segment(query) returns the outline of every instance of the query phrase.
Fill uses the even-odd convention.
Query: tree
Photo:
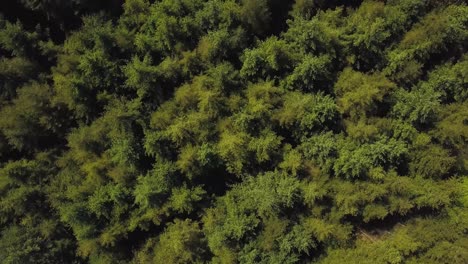
[[[417,88],[410,92],[402,90],[395,93],[396,99],[395,98],[396,103],[393,107],[393,112],[395,116],[413,124],[417,127],[422,129],[423,128],[431,125],[435,120],[436,122],[440,106],[440,94],[431,89]]]
[[[62,143],[57,138],[63,135],[70,124],[70,118],[65,116],[66,112],[56,113],[61,106],[53,106],[50,100],[52,96],[52,90],[47,84],[33,83],[17,90],[18,97],[12,100],[10,105],[3,107],[0,112],[3,117],[0,121],[0,129],[11,146],[18,150],[29,152],[42,149]]]
[[[258,48],[250,50],[246,50],[243,56],[243,65],[240,71],[241,76],[249,79],[247,80],[255,80],[259,78],[261,79],[274,80],[280,77],[282,73],[286,72],[293,67],[292,65],[296,59],[294,55],[290,50],[286,42],[279,40],[275,37],[272,37],[261,43]]]
[[[468,66],[468,61],[466,55],[457,62],[453,64],[452,63],[448,63],[439,67],[432,71],[428,75],[428,80],[420,85],[425,89],[432,89],[437,92],[441,94],[441,99],[444,103],[457,102],[463,102],[467,100],[468,96],[466,86],[467,88],[466,75],[466,71],[464,71]]]
[[[468,205],[468,166],[467,7],[462,0],[325,1],[321,0],[120,0],[90,1],[23,0],[0,4],[0,57],[0,258],[3,263],[266,263],[465,263],[467,259]]]
[[[159,242],[154,249],[155,254],[154,261],[157,262],[186,263],[188,262],[193,263],[200,262],[206,259],[206,243],[204,240],[203,234],[200,229],[198,223],[187,220],[183,221],[177,219],[173,224],[169,224],[164,233],[160,238]]]
[[[49,191],[47,187],[56,171],[56,168],[53,163],[55,158],[53,153],[42,152],[37,154],[33,160],[21,160],[8,162],[0,170],[1,183],[0,188],[0,195],[1,199],[0,206],[0,255],[5,263],[32,262],[45,263],[66,261],[72,263],[81,263],[82,261],[76,254],[76,240],[64,224],[59,221],[58,217],[48,201],[47,196]]]
[[[467,37],[463,29],[463,24],[466,23],[466,15],[468,8],[464,5],[451,5],[444,8],[439,8],[429,13],[418,23],[411,28],[404,36],[397,48],[388,53],[388,57],[389,63],[384,72],[393,75],[393,79],[403,84],[411,84],[421,76],[423,67],[431,57],[438,53],[445,52],[452,50],[460,50]],[[429,38],[424,37],[429,35]]]
[[[290,89],[301,90],[306,92],[315,91],[327,91],[329,90],[333,75],[331,73],[332,66],[331,63],[331,59],[327,56],[314,57],[312,56],[306,56],[294,69],[291,75],[288,76],[285,81],[285,86]]]
[[[360,117],[364,116],[368,113],[374,113],[379,103],[384,103],[389,92],[397,87],[381,73],[375,73],[371,75],[364,74],[360,72],[354,71],[347,67],[340,75],[334,87],[340,111],[346,116],[352,119],[356,119]],[[378,107],[384,109],[384,107]]]

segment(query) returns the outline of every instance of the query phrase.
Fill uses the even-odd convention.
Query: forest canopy
[[[462,0],[331,0],[104,0],[9,0],[0,2],[0,263],[88,263],[92,264],[141,263],[283,263],[364,264],[433,263],[462,264],[468,262],[468,4]]]

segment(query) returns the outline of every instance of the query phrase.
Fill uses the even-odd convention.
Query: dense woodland
[[[271,264],[306,263],[362,264],[435,263],[468,264],[468,8],[464,0],[389,0],[385,1],[291,0],[2,0],[0,4],[0,213],[0,263],[118,263],[260,263]]]

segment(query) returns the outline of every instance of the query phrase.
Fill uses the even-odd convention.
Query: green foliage
[[[255,49],[247,49],[243,56],[243,65],[240,71],[240,75],[253,81],[257,78],[275,79],[275,77],[279,77],[281,73],[288,72],[292,65],[295,59],[286,42],[282,40],[279,40],[275,37],[271,37],[263,42]]]
[[[396,98],[396,102],[393,109],[394,114],[396,117],[411,123],[417,127],[426,127],[431,125],[437,118],[440,106],[440,94],[431,89],[418,88],[420,89],[415,89],[410,92],[402,90],[395,93]]]
[[[468,53],[468,7],[464,1],[406,0],[377,1],[273,0],[119,0],[89,1],[23,0],[12,3],[0,3],[0,80],[0,263],[249,263],[466,263],[468,259],[468,166]]]
[[[466,259],[466,239],[463,235],[461,230],[451,224],[439,219],[429,221],[425,219],[416,219],[408,223],[395,226],[391,232],[384,230],[379,234],[370,234],[365,230],[361,230],[359,236],[358,241],[355,248],[332,250],[330,254],[319,263],[341,263],[344,261],[348,263],[416,263],[420,262],[429,263],[463,263]],[[452,232],[446,232],[445,228],[450,226],[453,228]]]
[[[43,263],[60,262],[81,263],[80,259],[76,255],[76,247],[74,238],[65,225],[59,221],[58,217],[47,200],[48,185],[52,176],[57,172],[52,163],[53,156],[49,153],[38,153],[33,161],[24,159],[10,162],[0,169],[0,226],[1,230],[0,237],[0,255],[3,263]]]
[[[43,30],[38,26],[32,31],[27,31],[19,20],[14,23],[6,21],[0,16],[0,54],[2,54],[0,61],[0,103],[4,100],[12,100],[16,94],[16,89],[25,84],[26,82],[35,80],[39,77],[40,72],[48,61],[53,61],[58,48],[53,42],[47,39],[49,36],[47,31]]]
[[[209,246],[218,261],[222,262],[226,261],[225,251],[230,252],[229,254],[240,254],[235,250],[242,247],[242,241],[246,240],[251,241],[256,239],[258,233],[262,230],[266,232],[275,232],[267,224],[276,224],[271,222],[275,218],[280,217],[281,213],[293,207],[300,197],[299,186],[299,181],[293,177],[277,172],[270,172],[263,175],[246,178],[243,183],[234,187],[223,197],[218,201],[217,206],[209,210],[204,219],[204,227],[207,237]],[[300,239],[301,232],[286,234],[278,234],[285,237],[282,239]],[[290,258],[293,250],[286,247],[281,253],[286,254],[283,259]],[[296,245],[290,241],[283,241],[288,247],[299,248],[304,245]],[[266,234],[257,239],[272,239]],[[280,242],[273,247],[281,249],[281,242]],[[245,250],[249,250],[249,244],[243,246]],[[278,219],[275,221],[287,221],[283,224],[287,224],[288,220],[283,220]],[[294,226],[292,232],[299,226]],[[287,230],[277,230],[282,233]],[[309,248],[306,244],[304,248]]]
[[[467,88],[467,84],[466,69],[468,69],[468,59],[465,55],[461,60],[454,64],[450,63],[441,66],[437,68],[429,73],[428,81],[423,83],[422,86],[426,89],[431,89],[441,94],[441,100],[446,103],[454,102],[464,102],[468,99]]]
[[[292,131],[292,135],[299,139],[303,137],[306,137],[317,131],[332,129],[338,117],[338,109],[333,99],[320,93],[311,95],[297,92],[293,92],[285,95],[284,103],[275,116],[281,126]]]
[[[385,48],[394,41],[396,36],[401,35],[408,26],[412,24],[415,15],[419,15],[424,11],[425,1],[409,1],[404,0],[400,1],[391,1],[387,4],[376,1],[364,1],[354,13],[349,18],[345,27],[346,33],[343,37],[347,47],[351,50],[348,58],[355,68],[365,70],[369,70],[373,68],[379,69],[385,65]]]
[[[172,263],[200,263],[203,261],[206,250],[206,243],[204,240],[203,234],[200,229],[198,223],[186,219],[185,221],[177,220],[173,223],[169,224],[165,231],[161,236],[154,250],[155,254],[153,261],[157,263],[167,262]]]
[[[136,45],[138,50],[154,52],[158,56],[174,53],[178,50],[190,47],[197,38],[199,30],[196,23],[193,23],[196,11],[200,9],[202,5],[202,1],[190,1],[186,0],[178,1],[166,1],[158,2],[150,7],[150,13],[145,23],[141,28],[141,32],[136,35]]]
[[[343,22],[340,17],[343,10],[340,7],[335,10],[322,10],[315,16],[308,20],[304,19],[300,17],[296,17],[292,20],[288,21],[288,30],[284,33],[284,37],[292,46],[296,50],[301,54],[305,54],[310,53],[314,55],[324,54],[329,56],[334,59],[337,59],[341,52],[342,44],[339,37],[343,30],[342,26]]]
[[[56,93],[54,101],[65,104],[72,111],[77,118],[88,120],[95,118],[98,113],[102,111],[102,107],[99,107],[107,92],[119,92],[119,87],[113,82],[118,80],[121,74],[119,67],[114,60],[119,59],[112,56],[115,48],[113,31],[111,22],[105,21],[101,17],[95,16],[84,18],[83,28],[79,31],[73,33],[64,43],[63,50],[58,56],[57,66],[53,68],[53,72],[54,88]]]
[[[380,73],[375,73],[371,75],[363,74],[346,67],[340,75],[335,85],[335,92],[337,96],[337,102],[340,110],[347,118],[356,119],[365,116],[369,113],[375,113],[380,103],[384,103],[386,96],[397,86]],[[380,108],[386,109],[381,106]]]
[[[135,188],[135,203],[139,204],[141,208],[153,207],[157,207],[161,202],[167,198],[171,189],[173,185],[172,181],[174,181],[174,168],[169,164],[165,164],[155,168],[152,172],[145,176],[139,178],[137,184]]]
[[[307,92],[311,91],[324,90],[328,90],[332,75],[330,71],[331,65],[331,59],[327,56],[322,56],[318,57],[306,56],[302,61],[302,62],[295,67],[291,75],[286,78],[286,82],[285,86],[290,89],[302,90]]]
[[[7,21],[2,21],[2,27],[0,33],[0,44],[1,48],[11,53],[11,55],[19,57],[33,57],[38,55],[39,50],[33,50],[39,48],[39,33],[35,32],[29,32],[24,29],[21,22],[11,23]]]
[[[254,33],[261,36],[266,34],[270,29],[270,24],[272,19],[271,16],[271,12],[269,6],[269,0],[242,0],[242,18],[252,29]]]
[[[12,147],[18,150],[30,151],[43,148],[48,144],[52,145],[58,141],[57,137],[63,136],[64,129],[69,125],[69,118],[58,112],[61,106],[54,107],[50,101],[52,94],[51,88],[47,84],[33,83],[17,89],[17,97],[11,101],[9,105],[4,106],[0,111],[0,115],[3,117],[0,121],[0,130]]]
[[[36,75],[37,66],[30,61],[21,57],[14,57],[12,58],[2,58],[0,62],[0,76],[2,84],[1,88],[0,99],[2,102],[6,99],[10,99],[14,97],[16,92],[16,88]]]
[[[408,151],[404,143],[396,140],[383,137],[377,141],[372,143],[360,144],[359,145],[354,142],[348,142],[340,144],[342,147],[339,151],[339,156],[334,165],[335,174],[339,176],[351,178],[364,177],[369,174],[371,168],[380,166],[386,168],[398,167],[399,163],[401,162]]]
[[[467,35],[464,25],[466,24],[468,8],[466,5],[450,5],[444,8],[439,8],[429,13],[417,24],[410,30],[406,32],[403,38],[396,48],[388,53],[388,58],[389,62],[385,71],[389,74],[393,75],[392,79],[402,83],[413,83],[421,76],[422,72],[423,66],[431,66],[427,64],[433,55],[444,53],[450,50],[457,50],[466,43]],[[446,55],[449,57],[454,55]]]
[[[436,125],[436,130],[431,131],[434,135],[441,143],[446,144],[452,147],[459,151],[463,151],[468,135],[468,134],[466,129],[468,125],[467,123],[468,105],[465,103],[461,104],[453,104],[446,106],[441,114],[440,121]]]

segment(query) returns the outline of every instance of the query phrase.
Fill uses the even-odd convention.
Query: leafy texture
[[[0,263],[87,263],[94,264],[179,263],[253,263],[276,264],[311,263],[443,263],[468,263],[468,8],[464,0],[362,0],[345,1],[331,0],[101,0],[21,0],[0,2]]]

